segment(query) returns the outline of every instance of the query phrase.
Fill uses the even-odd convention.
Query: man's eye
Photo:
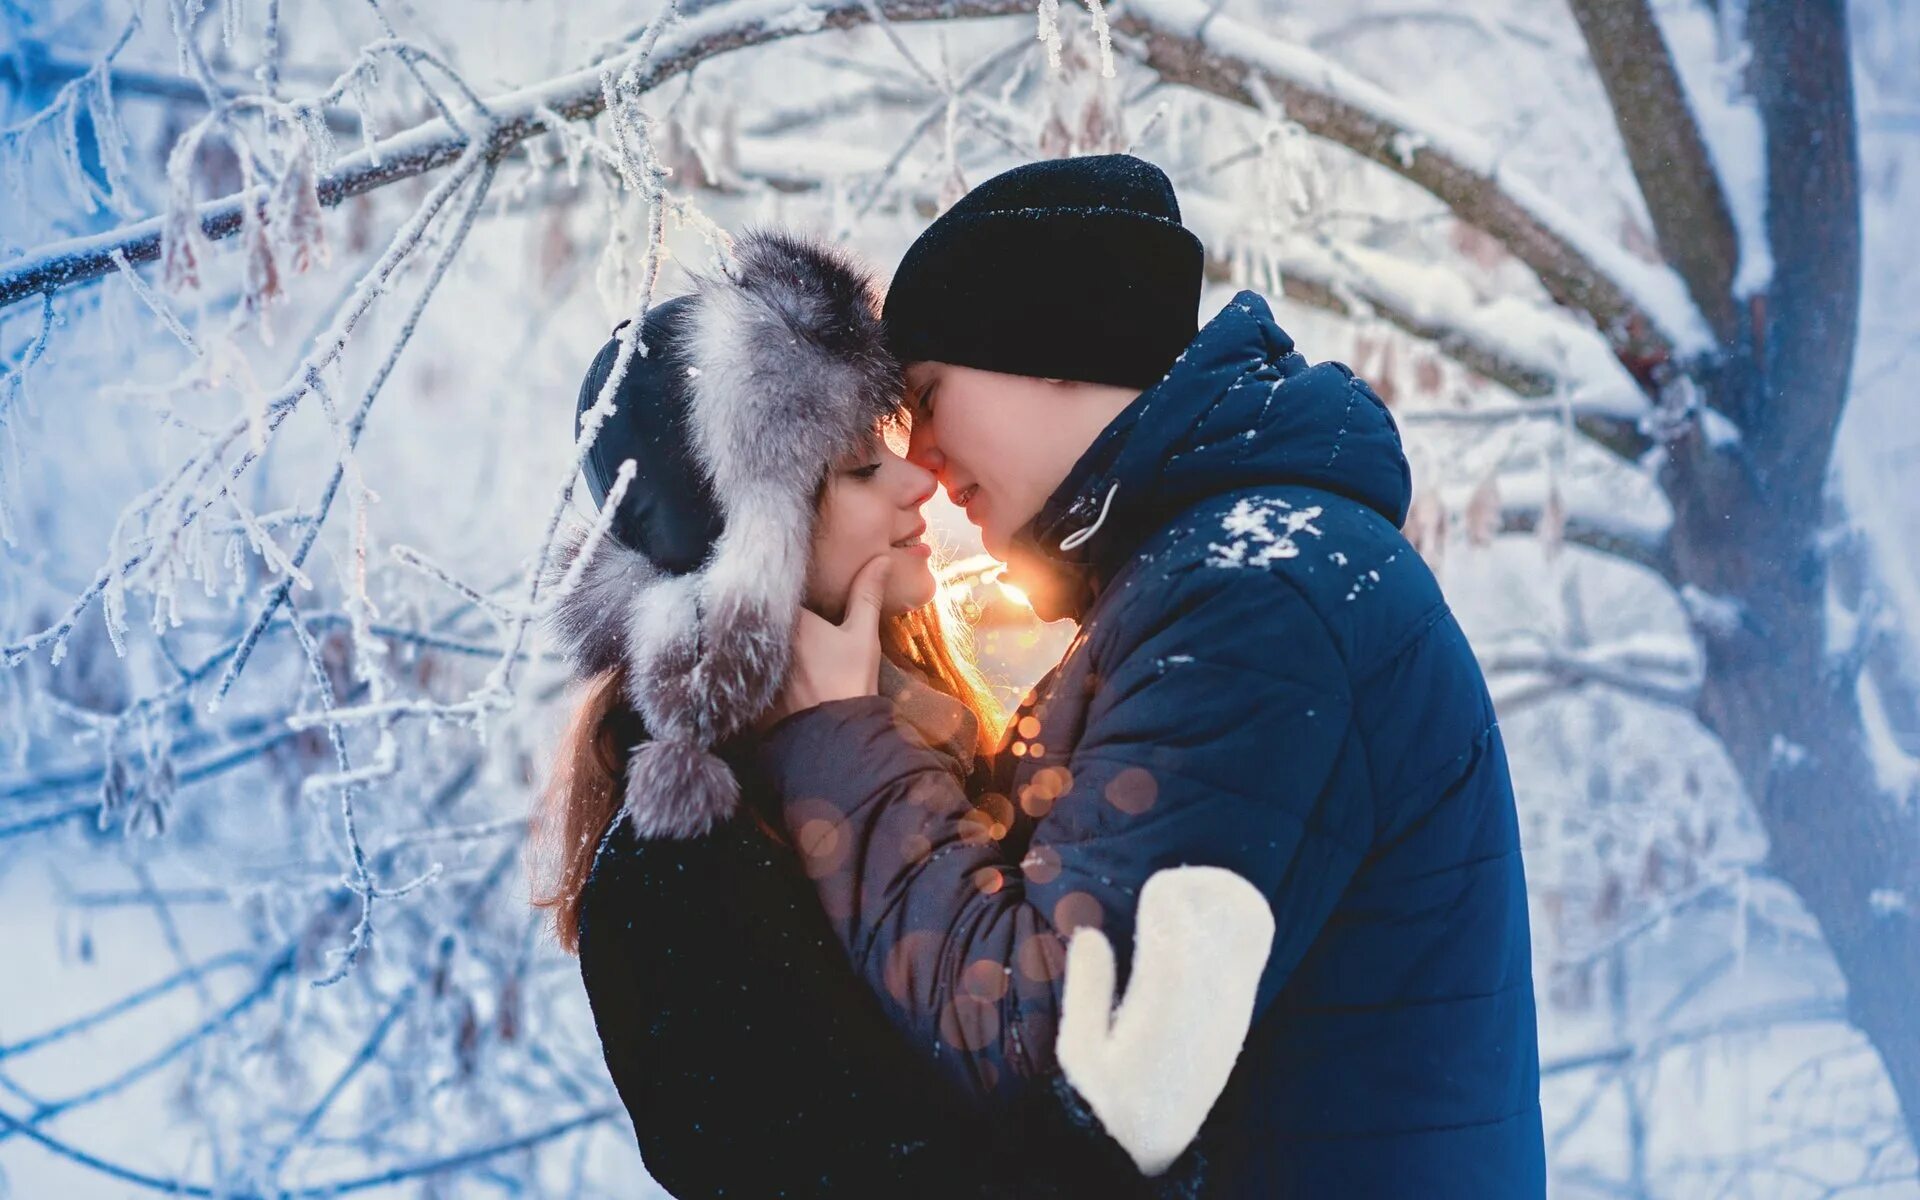
[[[923,416],[931,418],[933,411],[932,399],[934,390],[934,386],[930,384],[919,393],[918,406]]]

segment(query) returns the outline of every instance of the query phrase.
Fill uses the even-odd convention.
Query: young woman
[[[965,1111],[892,1027],[831,931],[807,868],[858,848],[832,846],[833,827],[795,831],[812,843],[798,851],[754,762],[755,725],[765,721],[787,670],[792,629],[801,606],[838,620],[856,572],[879,554],[892,560],[882,607],[882,685],[901,715],[964,776],[998,733],[999,712],[953,642],[938,606],[921,508],[934,479],[888,448],[883,434],[901,396],[897,370],[885,353],[867,279],[837,253],[783,236],[754,234],[736,243],[734,274],[652,309],[585,467],[591,492],[603,511],[633,463],[601,539],[574,531],[553,575],[555,587],[588,554],[553,623],[585,689],[559,750],[535,829],[541,854],[535,902],[550,911],[560,944],[577,954],[611,1076],[631,1116],[649,1174],[678,1197],[914,1196],[1027,1197],[1083,1194],[1010,1145],[1031,1140],[1031,1121],[983,1122]],[[580,390],[576,423],[597,403],[620,347],[608,341]]]

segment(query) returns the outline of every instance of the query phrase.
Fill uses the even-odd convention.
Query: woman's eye
[[[882,464],[877,461],[871,464],[852,469],[849,474],[864,480],[875,478]]]

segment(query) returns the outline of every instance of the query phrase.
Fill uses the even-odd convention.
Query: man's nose
[[[909,462],[938,477],[944,469],[945,461],[934,440],[931,429],[927,423],[921,422],[915,424],[910,433],[907,456]]]

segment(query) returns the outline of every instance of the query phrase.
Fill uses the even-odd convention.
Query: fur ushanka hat
[[[651,735],[628,758],[622,814],[642,837],[694,837],[733,814],[739,783],[712,748],[745,729],[772,704],[788,670],[792,627],[803,599],[819,490],[832,463],[899,406],[900,369],[887,352],[870,277],[832,247],[766,231],[738,238],[729,276],[698,281],[695,292],[653,308],[643,325],[644,359],[636,350],[584,468],[596,505],[603,506],[623,461],[634,460],[637,471],[575,588],[556,605],[550,624],[579,677],[626,666],[625,698]],[[575,420],[596,402],[619,350],[617,336],[601,349],[579,393]],[[571,529],[553,564],[551,580],[560,580],[582,551],[588,529]]]

